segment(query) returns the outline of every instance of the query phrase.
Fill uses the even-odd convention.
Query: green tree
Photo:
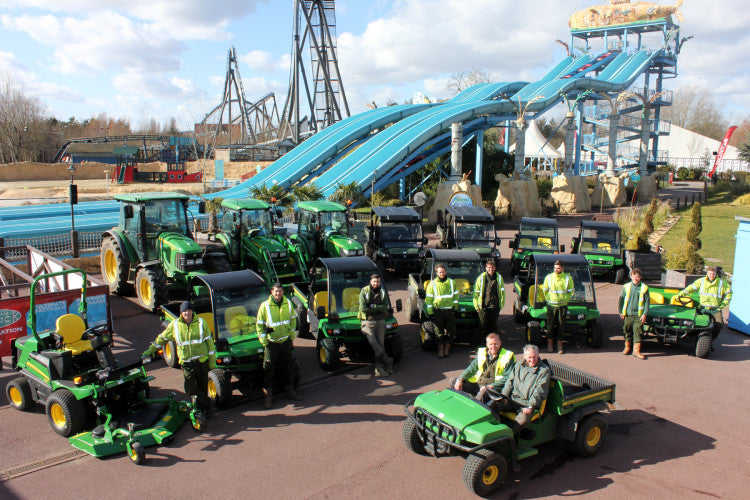
[[[324,195],[321,189],[313,183],[314,184],[310,184],[302,186],[295,186],[293,189],[292,195],[295,201],[315,201],[323,199]]]
[[[338,184],[333,194],[329,196],[329,200],[343,204],[345,204],[349,201],[354,205],[360,207],[368,206],[368,199],[362,191],[357,182],[355,181],[347,184]]]
[[[293,200],[288,191],[278,184],[273,184],[270,188],[265,184],[258,186],[254,186],[249,189],[251,197],[257,199],[270,203],[275,202],[278,206],[286,208],[291,206],[294,200]]]

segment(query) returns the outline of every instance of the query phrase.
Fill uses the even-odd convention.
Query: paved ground
[[[417,326],[408,323],[404,312],[397,314],[407,353],[392,377],[374,378],[368,365],[355,365],[331,375],[317,367],[313,340],[297,340],[296,347],[303,366],[302,403],[293,404],[280,397],[272,410],[264,411],[258,397],[212,415],[207,433],[199,435],[185,425],[168,446],[147,448],[148,463],[138,468],[123,456],[97,459],[77,453],[49,428],[41,406],[28,414],[16,411],[0,396],[0,491],[0,498],[45,498],[97,498],[237,496],[269,498],[470,498],[460,479],[463,460],[459,457],[437,459],[410,454],[400,440],[404,404],[427,389],[442,388],[470,362],[470,349],[459,346],[450,357],[441,360],[418,349]],[[606,340],[601,350],[572,345],[564,355],[553,354],[548,357],[614,381],[617,385],[617,408],[608,415],[609,433],[605,447],[593,459],[572,458],[557,442],[543,447],[539,455],[522,462],[523,469],[496,498],[535,498],[583,495],[593,498],[743,498],[750,480],[749,439],[745,433],[750,409],[746,378],[750,370],[750,338],[726,328],[716,340],[710,360],[694,358],[682,347],[666,348],[650,341],[645,350],[650,357],[645,362],[620,354],[622,339],[615,305],[620,286],[600,282],[596,289]],[[134,359],[160,330],[158,320],[124,298],[112,297],[119,357]],[[524,330],[509,318],[512,292],[508,284],[508,301],[499,324],[506,346],[519,352],[524,342]],[[157,362],[149,366],[155,391],[181,391],[181,373]],[[578,218],[560,217],[562,239],[568,247]],[[391,276],[387,283],[395,298],[406,298],[404,278]],[[14,376],[5,360],[0,376],[0,388]],[[509,250],[504,242],[502,271],[506,273]],[[505,242],[514,232],[510,225],[500,231]]]

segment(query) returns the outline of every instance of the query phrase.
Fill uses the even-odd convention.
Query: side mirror
[[[324,318],[326,315],[326,308],[323,306],[318,306],[316,310],[316,314],[319,319],[322,318]]]
[[[200,214],[204,214],[206,211],[206,205],[204,201],[200,201],[198,204],[198,211]]]
[[[500,237],[496,237],[495,240],[495,244],[496,246],[500,246],[501,244],[501,239]]]
[[[508,243],[508,247],[512,249],[514,248],[514,240],[509,240]]]
[[[134,217],[133,205],[124,205],[123,208],[123,214],[124,218],[129,219]]]
[[[423,244],[427,244],[428,242],[428,238],[426,237],[422,237],[422,242]]]
[[[560,245],[560,253],[565,253],[566,249],[565,245]]]
[[[418,297],[422,300],[424,300],[426,296],[426,292],[424,289],[420,289],[419,291],[418,289]]]
[[[396,302],[396,308],[397,312],[401,312],[403,310],[403,306],[402,299],[397,299]]]

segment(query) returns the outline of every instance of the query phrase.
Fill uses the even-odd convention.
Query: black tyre
[[[207,427],[207,418],[203,412],[197,412],[195,415],[195,419],[193,422],[191,419],[191,423],[195,431],[201,433],[205,432]]]
[[[603,341],[603,333],[602,326],[598,322],[594,322],[588,329],[586,333],[586,342],[587,346],[594,348],[601,348]]]
[[[296,307],[296,317],[298,337],[308,339],[312,338],[308,321],[307,313],[307,309],[301,306]]]
[[[575,440],[568,444],[568,449],[575,454],[582,457],[590,457],[597,453],[605,441],[607,433],[607,425],[605,419],[598,413],[594,413],[583,418],[578,424]]]
[[[712,342],[712,337],[709,333],[705,335],[702,335],[697,339],[695,347],[695,355],[700,358],[708,358],[710,354]]]
[[[418,308],[417,299],[416,295],[410,295],[407,301],[407,315],[409,319],[409,322],[414,323],[419,323],[419,316],[420,312]]]
[[[10,381],[6,386],[6,395],[10,405],[20,411],[26,411],[30,409],[33,402],[30,385],[27,379],[23,377],[17,377]]]
[[[136,292],[140,305],[151,312],[156,312],[157,308],[168,301],[169,295],[165,276],[162,270],[156,267],[150,267],[148,268],[140,268],[136,274]]]
[[[430,321],[424,321],[420,328],[420,345],[424,351],[430,351],[436,349],[435,335],[435,325]]]
[[[209,372],[207,391],[208,395],[215,403],[217,407],[222,408],[228,405],[231,400],[232,394],[231,375],[223,370],[214,369]]]
[[[180,368],[180,366],[176,350],[176,346],[175,342],[170,340],[164,345],[163,350],[163,355],[165,362],[169,367],[176,368]]]
[[[302,373],[301,366],[297,358],[293,356],[291,365],[292,373],[292,379],[293,387],[297,388],[301,384]]]
[[[332,371],[339,365],[339,351],[338,347],[332,339],[328,338],[322,338],[318,344],[318,361],[321,368],[327,371]]]
[[[624,283],[627,276],[627,270],[624,268],[619,268],[615,271],[614,282],[616,284],[622,284]]]
[[[488,449],[480,449],[467,457],[462,474],[462,478],[465,486],[473,493],[479,496],[488,496],[503,485],[508,480],[508,464],[504,457]]]
[[[392,358],[394,362],[399,362],[403,356],[403,347],[400,336],[397,332],[396,334],[386,339],[385,344],[385,348],[386,354]]]
[[[204,264],[206,271],[210,274],[228,272],[232,271],[231,265],[227,259],[226,255],[222,254],[220,255],[207,255],[205,259]]]
[[[513,308],[513,318],[516,323],[523,324],[524,322],[524,315],[517,307],[516,301],[515,303],[514,301]]]
[[[134,464],[140,465],[144,463],[146,459],[145,450],[143,446],[140,442],[133,442],[130,447],[130,451],[127,453],[130,459]]]
[[[108,236],[103,239],[100,254],[100,266],[103,278],[105,282],[109,287],[111,293],[123,295],[131,290],[131,286],[127,281],[130,263],[126,253],[120,247],[114,238]]]
[[[420,455],[426,455],[427,453],[423,443],[417,431],[417,425],[411,418],[407,418],[402,429],[402,439],[408,450]]]
[[[541,346],[543,345],[543,339],[542,330],[539,322],[535,321],[531,321],[527,323],[526,334],[526,341],[530,344]]]
[[[47,399],[46,406],[46,411],[49,423],[55,432],[64,437],[68,437],[80,433],[85,426],[86,420],[86,408],[83,402],[76,399],[74,395],[66,389],[58,389]]]

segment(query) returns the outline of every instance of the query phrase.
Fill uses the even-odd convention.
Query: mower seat
[[[611,244],[606,242],[599,242],[597,246],[598,249],[600,250],[609,251],[607,252],[611,251]]]
[[[248,316],[246,308],[240,305],[227,307],[224,313],[225,323],[229,331],[230,335],[239,335],[249,329],[253,332],[255,331],[255,318]]]
[[[518,247],[521,248],[526,248],[532,246],[532,240],[529,238],[520,238],[519,241]]]
[[[591,251],[593,250],[593,246],[591,242],[587,241],[583,241],[582,243],[581,241],[580,250],[583,251]]]
[[[359,306],[359,297],[360,289],[355,287],[344,288],[342,295],[343,309],[350,311],[354,310],[358,310]]]
[[[532,285],[529,289],[529,297],[528,301],[529,305],[533,305],[537,302],[545,302],[545,297],[542,285]]]
[[[454,281],[457,291],[461,293],[465,290],[470,290],[469,280],[458,278],[453,280]]]
[[[666,302],[663,294],[656,292],[651,292],[650,290],[649,295],[650,298],[649,303],[652,304],[662,305]]]
[[[314,300],[314,305],[316,311],[319,306],[324,307],[326,315],[329,313],[328,302],[328,290],[323,290],[325,291],[320,291],[315,293]],[[335,297],[331,297],[331,305],[334,311],[336,309],[336,304]]]
[[[552,242],[551,238],[543,237],[539,237],[538,240],[538,246],[542,246],[547,248],[551,248],[552,244]]]
[[[56,333],[62,337],[63,341],[63,349],[71,351],[73,355],[78,355],[84,352],[93,350],[90,341],[81,339],[86,328],[85,323],[81,317],[75,314],[66,314],[59,317],[56,321]]]

